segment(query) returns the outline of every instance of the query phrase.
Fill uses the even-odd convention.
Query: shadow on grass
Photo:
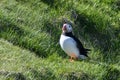
[[[116,10],[114,11],[119,12],[120,10],[120,0],[118,0],[114,1],[111,5],[112,5],[112,10]]]
[[[96,78],[92,76],[82,72],[67,72],[56,75],[57,74],[53,73],[55,72],[48,68],[44,68],[39,71],[34,69],[30,69],[30,72],[32,76],[31,77],[37,80],[47,80],[45,79],[50,80],[92,80]]]
[[[51,70],[52,69],[44,68],[39,71],[31,68],[30,71],[31,75],[31,79],[32,78],[36,80],[56,80],[56,76],[55,75]]]
[[[78,16],[75,22],[75,24],[76,22],[78,27],[77,28],[77,32],[79,32],[80,30],[81,34],[80,32],[78,36],[82,34],[82,36],[85,36],[86,33],[87,35],[88,36],[90,41],[95,45],[97,46],[94,46],[100,49],[102,50],[100,51],[109,51],[109,50],[111,46],[110,47],[111,43],[111,41],[110,43],[111,36],[107,33],[100,32],[96,27],[96,23],[91,19],[88,18],[90,17],[86,17],[88,16],[82,14],[78,14]],[[108,31],[103,31],[106,32]]]
[[[108,68],[107,69],[107,73],[104,75],[102,80],[116,80],[120,79],[120,70],[118,70],[110,67]]]
[[[8,80],[13,80],[11,79],[18,80],[26,80],[26,78],[22,73],[10,72],[4,71],[0,71],[0,75],[6,76],[4,77]]]
[[[40,0],[44,3],[47,4],[50,8],[57,9],[63,6],[68,2],[64,0],[56,1],[58,0]]]
[[[41,41],[37,40],[33,42],[33,41],[30,42],[29,40],[25,40],[25,37],[28,36],[29,36],[30,32],[26,31],[21,28],[20,28],[16,25],[13,23],[8,19],[3,18],[3,19],[0,20],[0,24],[1,22],[0,27],[0,37],[1,37],[7,40],[15,45],[19,46],[20,47],[25,48],[35,53],[37,56],[42,57],[44,58],[48,56],[45,50],[43,50],[42,46],[39,46],[38,42],[41,43],[39,42]],[[29,39],[31,39],[30,37]]]
[[[92,80],[96,78],[92,76],[82,72],[70,72],[68,73],[61,74],[61,79],[62,79],[65,80],[63,79],[68,80]]]
[[[51,7],[55,6],[54,5],[55,0],[40,0]]]

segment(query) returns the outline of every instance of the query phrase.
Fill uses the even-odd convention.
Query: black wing
[[[87,57],[88,57],[87,53],[89,53],[87,52],[91,50],[89,49],[85,49],[79,39],[74,36],[71,37],[76,41],[78,49],[79,49],[80,54],[85,55]]]

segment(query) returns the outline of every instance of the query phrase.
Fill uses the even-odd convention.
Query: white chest
[[[76,44],[75,40],[70,37],[63,35],[61,35],[60,40],[60,45],[61,47],[69,56],[74,53],[76,56],[79,56],[79,51],[77,47],[76,48]]]

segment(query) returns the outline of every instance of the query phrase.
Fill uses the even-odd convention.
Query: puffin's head
[[[72,26],[70,24],[66,23],[64,25],[63,23],[62,31],[65,32],[72,32]]]

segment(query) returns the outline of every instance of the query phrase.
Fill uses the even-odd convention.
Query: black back
[[[87,53],[89,53],[87,52],[91,50],[89,49],[85,49],[79,39],[75,37],[72,33],[73,32],[66,33],[68,32],[63,32],[62,34],[66,36],[68,36],[72,38],[76,41],[77,45],[76,45],[79,50],[79,51],[81,55],[86,55],[84,56],[88,57]]]

